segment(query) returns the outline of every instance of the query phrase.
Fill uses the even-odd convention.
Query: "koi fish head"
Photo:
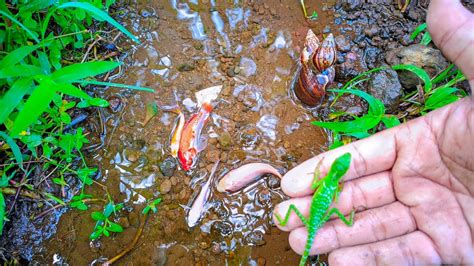
[[[180,164],[184,171],[186,171],[190,170],[194,163],[194,160],[197,154],[197,152],[195,148],[191,148],[189,149],[178,153],[178,157]]]

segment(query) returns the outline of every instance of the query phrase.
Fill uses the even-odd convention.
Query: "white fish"
[[[258,178],[265,174],[269,173],[275,175],[281,179],[282,177],[278,170],[270,165],[262,163],[249,163],[231,171],[224,176],[219,182],[216,189],[220,192],[228,191],[226,192],[234,192],[239,190],[251,183],[255,182]]]
[[[193,203],[188,213],[187,222],[189,227],[194,227],[199,221],[201,217],[204,206],[206,203],[210,194],[211,189],[210,186],[213,182],[216,170],[220,161],[218,159],[214,165],[211,171],[209,178],[204,185],[203,185],[199,194]]]

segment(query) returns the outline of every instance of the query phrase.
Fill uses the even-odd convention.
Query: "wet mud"
[[[27,229],[6,246],[10,249],[26,246],[19,255],[27,254],[26,259],[41,263],[66,263],[74,265],[99,264],[114,256],[131,242],[143,219],[141,212],[148,199],[163,198],[156,214],[151,214],[135,249],[119,261],[119,265],[296,265],[300,258],[288,245],[288,234],[273,227],[271,216],[274,206],[286,198],[280,187],[278,177],[266,176],[238,193],[218,193],[214,185],[202,219],[196,227],[188,228],[185,218],[189,207],[208,177],[214,162],[221,161],[217,173],[220,177],[230,170],[249,162],[263,162],[271,164],[283,174],[300,163],[326,150],[328,138],[322,130],[309,123],[327,114],[327,99],[321,108],[311,109],[300,104],[290,90],[306,32],[310,27],[319,37],[332,32],[336,38],[338,53],[335,87],[367,69],[385,64],[385,51],[414,43],[407,36],[424,20],[427,3],[413,0],[405,14],[399,11],[395,1],[379,1],[375,4],[358,1],[306,1],[309,11],[317,10],[319,17],[314,21],[305,20],[298,1],[257,1],[231,2],[199,1],[179,2],[173,1],[128,1],[120,3],[115,16],[143,41],[140,46],[126,41],[116,44],[122,51],[123,66],[113,77],[115,82],[138,85],[155,89],[155,93],[135,92],[112,88],[94,90],[112,103],[109,108],[90,110],[89,119],[79,124],[87,130],[92,141],[85,150],[89,165],[99,167],[100,173],[95,180],[104,185],[115,202],[125,202],[115,221],[124,227],[124,232],[92,241],[88,238],[96,224],[89,215],[93,211],[101,211],[102,204],[92,204],[89,211],[57,209],[47,213],[33,223],[34,229]],[[172,105],[177,94],[177,102],[187,118],[197,111],[195,92],[216,85],[224,86],[203,134],[208,145],[200,154],[197,166],[187,173],[180,169],[176,160],[170,156],[169,139],[176,121],[176,114],[160,111],[150,121],[148,111],[155,102],[161,105]],[[362,113],[364,105],[350,97],[340,103],[338,108]],[[106,200],[103,186],[91,186],[86,189],[87,193]],[[42,236],[29,233],[40,231]]]

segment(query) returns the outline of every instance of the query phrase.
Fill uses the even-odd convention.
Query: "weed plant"
[[[106,27],[104,21],[137,43],[138,39],[107,14],[108,10],[115,0],[100,1],[90,0],[78,2],[37,0],[33,1],[13,1],[7,2],[0,0],[0,235],[3,230],[4,223],[13,210],[18,197],[25,197],[49,204],[48,200],[82,210],[87,210],[90,202],[108,202],[84,193],[84,188],[97,182],[92,179],[97,173],[97,168],[88,167],[81,150],[88,141],[83,128],[70,126],[72,121],[71,112],[74,108],[99,107],[108,107],[108,102],[83,90],[83,86],[90,84],[150,91],[150,89],[95,80],[94,76],[112,71],[121,64],[109,58],[103,61],[87,57],[90,49],[97,39],[107,32],[98,29]],[[118,227],[114,223],[105,221],[101,231],[98,225],[91,236],[110,235],[106,232],[119,232]],[[80,183],[80,193],[69,200],[64,189]],[[105,207],[104,215],[108,220],[110,205],[116,206],[107,194],[109,203]],[[54,187],[49,193],[40,188],[45,185]],[[103,218],[95,214],[94,219]],[[85,47],[89,48],[83,56]]]
[[[340,89],[329,90],[337,95],[330,107],[344,94],[352,94],[365,100],[368,104],[368,109],[367,113],[359,117],[343,112],[334,111],[328,117],[328,121],[315,121],[311,123],[327,130],[332,139],[329,149],[333,149],[358,139],[364,138],[384,129],[393,127],[400,124],[400,119],[406,120],[417,117],[456,101],[461,98],[467,95],[465,91],[456,87],[457,84],[465,80],[463,73],[452,64],[436,76],[431,78],[425,70],[414,65],[408,65],[403,64],[392,66],[392,69],[398,71],[409,71],[416,75],[423,83],[417,86],[417,90],[404,95],[397,114],[387,114],[385,107],[382,101],[363,91],[361,87],[370,79],[373,73],[389,69],[386,67],[380,67],[365,72],[357,76],[348,82]],[[418,27],[412,35],[413,40],[419,34],[426,29],[426,22]],[[428,45],[432,41],[429,33],[425,32],[421,41],[423,45]]]

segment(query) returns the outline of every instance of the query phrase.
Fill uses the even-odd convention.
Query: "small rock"
[[[350,11],[357,10],[361,8],[362,2],[361,0],[341,0],[337,2],[339,3],[338,4],[342,5],[342,8],[346,11]]]
[[[399,102],[402,95],[402,87],[398,79],[397,72],[391,69],[387,69],[373,74],[368,86],[368,92],[375,97],[381,100],[389,111],[395,111],[398,107]]]
[[[160,193],[164,194],[168,193],[171,189],[172,184],[170,180],[164,180],[160,185]]]
[[[129,150],[128,152],[127,150],[126,156],[128,161],[132,162],[132,163],[137,161],[139,157],[140,153],[139,151],[135,150]]]
[[[176,161],[174,158],[170,157],[166,158],[166,159],[159,163],[159,167],[161,172],[164,176],[170,177],[173,176],[177,165],[176,166]]]
[[[228,67],[230,68],[227,68],[226,72],[227,76],[232,77],[236,76],[238,74],[234,72],[234,68],[232,67]]]
[[[351,79],[365,71],[367,71],[367,67],[364,61],[360,59],[360,56],[355,53],[349,51],[346,55],[345,62],[336,65],[336,80],[340,82],[345,82]]]
[[[351,47],[349,42],[344,35],[340,35],[335,38],[335,40],[337,49],[342,52],[349,52]]]
[[[220,134],[218,141],[222,148],[227,150],[230,146],[232,143],[232,139],[231,135],[228,132],[224,132]]]
[[[215,161],[219,160],[220,156],[220,151],[216,149],[212,150],[211,150],[206,153],[206,155],[207,159],[211,162],[217,162]]]
[[[178,71],[183,72],[191,71],[195,69],[195,65],[193,64],[184,63],[178,66]]]
[[[266,259],[262,257],[259,257],[257,260],[257,265],[260,266],[265,266],[266,264]]]
[[[419,44],[415,44],[407,47],[404,47],[392,50],[387,53],[386,61],[389,65],[408,64],[414,65],[424,69],[432,77],[444,70],[448,65],[448,63],[439,50]],[[406,88],[410,89],[415,88],[418,84],[422,83],[416,75],[408,71],[400,71],[399,74],[400,83]]]

